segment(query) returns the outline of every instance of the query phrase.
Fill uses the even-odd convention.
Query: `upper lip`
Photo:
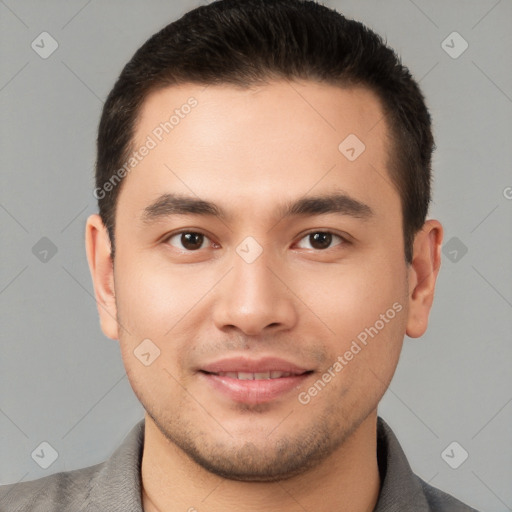
[[[264,357],[259,359],[243,357],[232,357],[218,360],[200,367],[201,371],[209,373],[234,372],[263,373],[262,372],[278,371],[298,375],[303,374],[311,370],[303,368],[283,359],[274,357]]]

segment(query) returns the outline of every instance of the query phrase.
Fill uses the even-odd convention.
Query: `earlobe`
[[[111,339],[118,339],[118,328],[113,269],[113,264],[111,256],[111,247],[108,232],[99,215],[95,214],[89,217],[86,224],[86,246],[87,258],[92,278],[101,327],[104,334]]]
[[[416,338],[422,336],[427,329],[428,319],[434,296],[435,286],[441,263],[441,250],[443,235],[442,225],[436,220],[427,220],[421,230],[416,234],[413,250],[413,260],[409,269],[409,312],[406,333],[409,337]]]

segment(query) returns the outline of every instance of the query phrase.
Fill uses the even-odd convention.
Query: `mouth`
[[[262,380],[275,379],[296,376],[301,374],[295,374],[290,372],[278,371],[250,372],[243,372],[241,371],[237,372],[232,371],[226,372],[210,373],[210,375],[217,375],[223,377],[228,377],[233,379],[244,380]]]
[[[305,380],[312,374],[313,370],[302,368],[290,362],[281,359],[273,358],[254,360],[243,358],[235,358],[222,360],[209,364],[200,369],[198,373],[205,381],[214,394],[222,396],[232,402],[248,404],[261,404],[283,398],[301,386]]]

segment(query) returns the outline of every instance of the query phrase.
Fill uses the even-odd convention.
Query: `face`
[[[391,143],[378,99],[366,89],[345,89],[309,82],[282,82],[246,89],[223,86],[184,85],[160,90],[146,99],[136,130],[134,149],[150,145],[124,179],[116,210],[116,253],[110,294],[100,311],[104,333],[118,340],[131,387],[162,434],[206,469],[230,479],[269,480],[289,477],[322,462],[342,447],[344,441],[374,412],[395,370],[410,317],[409,269],[405,262],[400,198],[386,171]],[[94,251],[107,254],[104,232]],[[164,124],[175,113],[172,126]]]

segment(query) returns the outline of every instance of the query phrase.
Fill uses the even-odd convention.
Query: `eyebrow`
[[[287,203],[284,207],[281,212],[283,218],[298,215],[316,215],[334,213],[349,216],[363,220],[367,220],[375,215],[371,207],[364,203],[351,197],[344,193],[334,193],[334,194],[304,197],[296,201]]]
[[[213,203],[196,198],[177,194],[163,194],[157,198],[154,202],[143,210],[142,217],[143,222],[150,223],[159,219],[174,215],[182,215],[187,214],[224,217],[223,211]]]
[[[363,220],[367,220],[374,216],[374,212],[370,206],[343,193],[333,193],[333,194],[303,197],[295,201],[288,202],[279,208],[280,219],[296,216],[316,215],[334,213],[349,216]],[[228,217],[225,211],[214,203],[190,196],[166,193],[160,196],[151,204],[144,209],[141,217],[143,222],[147,224],[174,215],[187,215],[214,216],[224,219]]]

